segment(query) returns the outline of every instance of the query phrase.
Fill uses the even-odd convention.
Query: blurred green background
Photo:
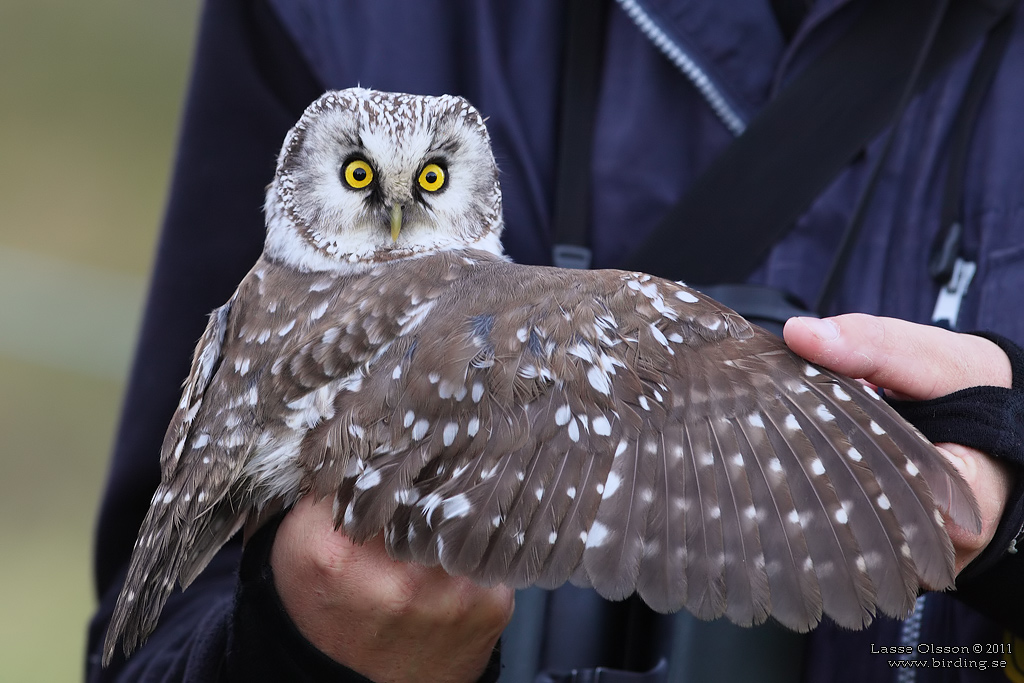
[[[93,607],[89,553],[94,521],[167,187],[198,15],[198,0],[1,0],[0,9],[0,543],[0,680],[23,683],[82,680],[85,623]]]

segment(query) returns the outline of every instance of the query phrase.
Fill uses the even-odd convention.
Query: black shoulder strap
[[[588,246],[588,229],[590,221],[590,175],[594,120],[600,87],[607,0],[569,0],[567,4],[567,28],[562,70],[554,212],[555,242],[552,255],[554,266],[587,269],[591,263],[591,251]]]
[[[943,199],[940,228],[934,240],[929,261],[929,271],[935,281],[941,284],[949,282],[961,244],[962,232],[961,220],[963,185],[967,167],[970,144],[981,103],[987,93],[1001,62],[1013,31],[1013,16],[1007,16],[993,28],[974,66],[967,89],[952,127],[946,181]]]
[[[788,231],[796,219],[859,151],[891,121],[909,81],[935,9],[934,0],[870,0],[846,33],[789,84],[709,167],[658,226],[629,262],[631,267],[698,284],[744,280],[762,260],[769,248]],[[958,53],[972,44],[1009,10],[1011,0],[951,0],[914,86],[920,90]],[[686,249],[665,247],[680,244],[680,232],[686,230]]]

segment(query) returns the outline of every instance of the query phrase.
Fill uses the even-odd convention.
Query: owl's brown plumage
[[[755,624],[771,616],[793,629],[808,630],[826,613],[843,626],[862,627],[878,610],[897,616],[909,613],[920,585],[951,586],[953,551],[938,510],[967,528],[980,525],[972,494],[947,461],[870,390],[807,362],[730,310],[677,283],[625,271],[572,271],[510,264],[495,248],[501,213],[489,152],[480,161],[480,115],[456,98],[416,98],[356,90],[330,94],[311,107],[286,145],[268,199],[268,248],[227,304],[212,314],[161,453],[163,478],[143,527],[106,641],[107,659],[122,636],[128,652],[149,634],[176,579],[186,586],[246,519],[270,504],[292,505],[303,494],[332,498],[338,527],[359,542],[384,531],[387,549],[397,559],[441,566],[485,584],[556,586],[570,579],[615,600],[637,591],[652,608]],[[359,156],[374,173],[369,185],[353,175],[349,144],[368,147]],[[350,238],[346,220],[369,236],[378,225],[382,236],[372,244]],[[442,168],[449,206],[425,173]],[[333,155],[307,145],[347,139]],[[452,211],[475,196],[464,224]],[[397,214],[404,222],[397,242],[388,233]],[[392,166],[375,144],[397,147]]]

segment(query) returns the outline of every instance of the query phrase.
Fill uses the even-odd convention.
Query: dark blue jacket
[[[88,680],[335,680],[346,673],[303,642],[280,608],[262,567],[272,538],[248,549],[238,578],[240,542],[229,543],[187,593],[172,595],[154,637],[130,660],[99,670],[101,638],[125,572],[136,531],[158,480],[158,450],[207,312],[224,302],[261,250],[264,231],[260,207],[280,142],[305,105],[324,89],[357,85],[385,90],[466,95],[486,116],[502,176],[506,250],[519,263],[550,263],[558,101],[565,20],[563,3],[546,0],[349,0],[208,0],[203,17],[175,172],[142,331],[98,527],[96,558],[97,612],[89,630]],[[593,150],[591,243],[597,267],[619,267],[697,176],[787,83],[819,54],[863,7],[861,0],[819,0],[787,43],[766,0],[621,0],[610,9]],[[576,589],[523,595],[502,650],[506,674],[582,670],[604,667],[643,670],[687,672],[700,681],[722,672],[776,671],[778,680],[848,681],[897,679],[879,646],[926,643],[987,646],[1004,640],[1004,625],[1022,631],[1021,562],[1009,556],[962,586],[958,597],[928,595],[919,619],[906,625],[883,618],[863,633],[843,632],[825,623],[808,637],[736,643],[746,636],[724,626],[698,627],[686,617],[657,617],[633,601],[612,605]],[[837,297],[826,312],[861,311],[928,323],[940,288],[927,274],[928,255],[939,222],[951,128],[979,49],[968,48],[911,102],[899,124]],[[963,257],[978,266],[959,313],[959,328],[991,330],[1024,342],[1024,23],[1017,21],[1006,55],[976,119],[962,191]],[[878,139],[828,186],[752,278],[814,301],[881,145]],[[917,668],[915,681],[1003,680],[998,668]],[[664,249],[687,250],[685,234]]]

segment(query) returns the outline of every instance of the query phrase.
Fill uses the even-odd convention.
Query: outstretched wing
[[[308,432],[300,458],[307,490],[336,497],[337,522],[357,540],[385,531],[389,551],[397,558],[435,565],[486,583],[556,586],[571,578],[615,600],[637,591],[655,610],[687,608],[703,618],[725,615],[740,624],[760,623],[770,614],[792,629],[807,630],[826,613],[843,626],[862,627],[878,609],[895,616],[909,613],[921,581],[938,588],[953,584],[952,550],[938,508],[968,528],[980,524],[970,491],[943,457],[871,391],[799,359],[778,339],[750,325],[735,313],[683,286],[643,274],[614,271],[578,272],[521,266],[473,255],[432,257],[404,264],[401,277],[378,279],[380,297],[401,300],[413,282],[446,283],[418,296],[399,334],[361,367],[357,390],[336,393],[333,415]]]

